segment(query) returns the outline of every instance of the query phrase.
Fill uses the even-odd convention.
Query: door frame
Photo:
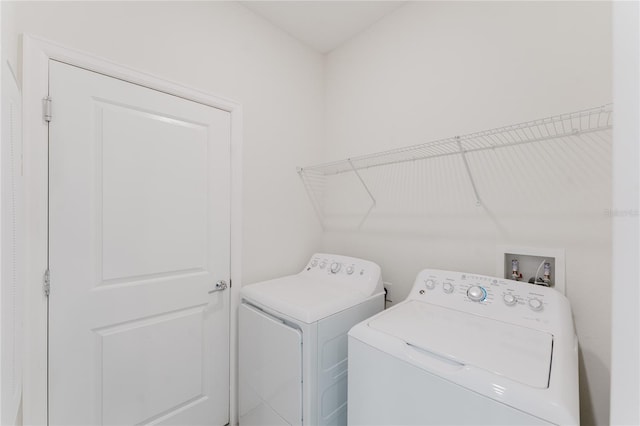
[[[229,420],[231,425],[237,424],[237,313],[241,285],[242,203],[242,106],[237,102],[213,95],[143,72],[28,34],[22,34],[23,50],[23,129],[27,244],[24,319],[23,422],[32,425],[46,425],[48,420],[48,325],[48,302],[43,292],[43,278],[48,262],[48,126],[43,119],[43,98],[49,94],[49,60],[55,60],[229,112],[231,117],[231,181],[230,185],[231,207],[230,278],[233,284],[230,290],[230,376],[229,380],[230,394]],[[55,119],[55,100],[53,100],[53,119]]]

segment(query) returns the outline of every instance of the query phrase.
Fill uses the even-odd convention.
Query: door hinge
[[[45,296],[48,297],[50,293],[50,269],[49,271],[48,267],[43,276],[43,291]]]
[[[43,120],[46,122],[50,122],[52,118],[52,100],[50,96],[47,96],[42,99],[43,105]]]

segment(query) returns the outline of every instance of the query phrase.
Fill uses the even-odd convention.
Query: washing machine
[[[578,360],[578,344],[568,300],[554,289],[515,281],[473,274],[438,270],[425,270],[419,273],[407,300],[355,326],[349,333],[349,425],[579,425]]]
[[[300,273],[247,286],[241,289],[241,303],[239,309],[239,425],[347,425],[347,387],[348,369],[347,333],[352,326],[384,309],[384,292],[379,266],[372,262],[360,259],[330,254],[315,254]]]

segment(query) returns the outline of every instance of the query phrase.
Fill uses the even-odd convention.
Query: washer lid
[[[410,345],[439,357],[451,360],[461,364],[486,370],[490,372],[536,388],[547,388],[549,384],[553,338],[551,334],[439,306],[417,301],[409,301],[378,316],[367,324],[371,328],[400,339]]]
[[[298,274],[246,286],[242,288],[242,297],[305,323],[312,323],[358,304],[372,296],[359,291],[352,286],[347,285],[341,280],[332,280]]]

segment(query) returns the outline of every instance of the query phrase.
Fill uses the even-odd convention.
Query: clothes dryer
[[[379,265],[360,259],[328,254],[315,254],[300,273],[247,286],[241,290],[241,304],[239,310],[239,425],[347,425],[347,332],[354,325],[384,309],[384,293]]]

